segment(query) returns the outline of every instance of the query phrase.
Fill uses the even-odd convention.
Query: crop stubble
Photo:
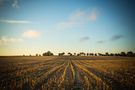
[[[135,61],[133,57],[124,57],[126,58],[120,57],[74,57],[64,56],[60,57],[56,56],[51,56],[53,57],[0,57],[0,90],[134,90],[135,88],[135,65]]]

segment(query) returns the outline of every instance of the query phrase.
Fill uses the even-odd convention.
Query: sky
[[[30,54],[34,55],[37,53],[42,54],[43,52],[50,51],[56,54],[60,52],[73,52],[71,53],[78,52],[92,52],[96,53],[98,52],[102,53],[109,52],[116,53],[124,51],[131,51],[135,52],[135,36],[134,38],[135,32],[135,4],[134,0],[0,0],[0,55],[21,55],[25,54],[29,55]]]

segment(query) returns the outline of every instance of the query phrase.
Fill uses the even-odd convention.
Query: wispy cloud
[[[64,21],[57,24],[58,29],[67,29],[72,28],[76,26],[79,26],[81,22],[82,18],[84,14],[85,13],[79,10],[78,10],[74,12],[73,12],[70,16],[67,21]]]
[[[118,40],[125,37],[122,35],[116,35],[114,36],[109,40],[114,41]]]
[[[91,37],[86,36],[81,38],[80,37],[80,42],[88,41],[90,38]]]
[[[12,7],[15,8],[19,8],[18,1],[19,0],[13,0]]]
[[[111,41],[116,41],[125,37],[122,35],[116,35],[112,36],[111,38],[108,38],[110,39],[106,41],[102,40],[97,41],[97,43],[102,44],[103,43],[107,43]]]
[[[4,23],[13,24],[26,24],[31,23],[31,21],[23,20],[6,20],[2,19],[4,20],[0,20],[0,23]]]
[[[67,20],[68,21],[64,21],[57,24],[58,28],[63,29],[68,29],[74,27],[79,26],[88,22],[88,21],[93,22],[91,21],[96,21],[97,19],[98,14],[98,10],[96,9],[92,9],[94,10],[87,10],[89,11],[85,10],[87,11],[83,10],[78,10],[72,13]]]
[[[36,38],[40,36],[42,34],[38,31],[34,30],[29,30],[25,32],[21,35],[24,37],[29,38]]]
[[[69,18],[69,21],[75,22],[84,20],[84,15],[85,17],[86,12],[82,10],[77,10],[71,14]]]
[[[92,21],[96,21],[97,19],[98,13],[97,9],[93,9],[89,15],[88,16],[88,20]]]
[[[76,26],[80,24],[76,22],[66,21],[68,22],[61,22],[57,24],[57,28],[60,29],[68,29]]]
[[[6,36],[2,36],[1,38],[0,36],[0,44],[5,44],[16,43],[23,42],[23,39],[21,38],[10,37]]]

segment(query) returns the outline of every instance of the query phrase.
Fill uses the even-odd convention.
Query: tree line
[[[134,53],[131,51],[127,52],[115,53],[110,53],[106,52],[105,54],[101,53],[84,53],[86,52],[74,53],[69,52],[66,54],[65,52],[59,53],[58,52],[58,56],[62,56],[66,55],[71,56],[124,56],[135,57],[135,53]],[[41,55],[44,56],[53,56],[54,54],[50,51],[46,51],[48,52],[45,52]]]

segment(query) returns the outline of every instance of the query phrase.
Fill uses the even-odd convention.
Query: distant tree
[[[87,53],[87,57],[88,56],[91,54]]]
[[[116,53],[113,55],[117,56],[121,56],[121,53]]]
[[[79,52],[77,55],[78,56],[80,56]]]
[[[83,56],[82,52],[80,52],[80,56]]]
[[[93,56],[95,54],[91,53],[90,52],[90,56]]]
[[[48,51],[44,53],[43,52],[43,56],[53,56],[53,53],[49,51]]]
[[[99,53],[98,54],[99,56],[103,56],[103,54]]]
[[[86,54],[84,52],[80,52],[80,56],[85,56]]]
[[[134,58],[135,57],[135,53],[133,53]]]
[[[118,53],[113,54],[116,56],[118,56]]]
[[[126,56],[126,53],[125,52],[121,52],[120,55],[121,56]]]
[[[128,51],[130,52],[127,52],[127,56],[134,56],[134,53],[132,51]]]
[[[86,55],[83,51],[83,55],[85,56]]]
[[[66,53],[70,56],[71,53],[70,52]]]
[[[96,52],[95,55],[96,56],[97,56]]]
[[[68,52],[68,55],[71,56],[72,56],[72,53]]]
[[[39,56],[37,53],[36,56]]]
[[[74,56],[76,56],[76,53],[74,53]]]
[[[114,54],[112,53],[110,53],[110,56],[114,56]]]
[[[107,52],[106,51],[105,56],[109,56],[109,53]]]
[[[62,52],[64,53],[60,53],[57,55],[62,56],[66,53]]]

